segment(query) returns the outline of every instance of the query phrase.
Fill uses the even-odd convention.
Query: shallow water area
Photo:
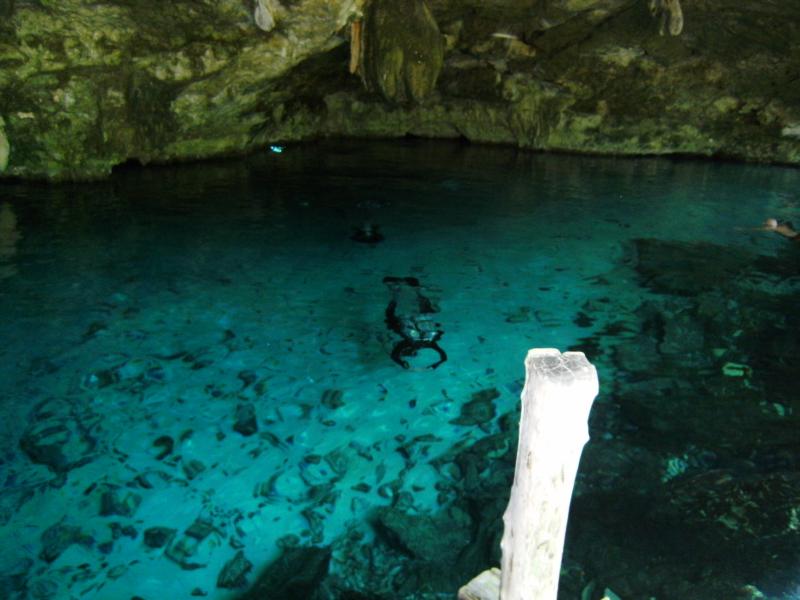
[[[497,535],[512,479],[524,353],[534,347],[582,350],[598,369],[601,385],[573,500],[560,597],[600,598],[606,586],[627,598],[730,598],[756,588],[775,598],[795,598],[800,562],[800,445],[794,377],[798,364],[799,245],[756,228],[767,216],[800,222],[800,171],[788,168],[657,159],[622,159],[539,155],[499,148],[411,140],[294,145],[243,160],[194,165],[122,169],[106,183],[47,187],[17,183],[0,184],[0,392],[3,430],[0,505],[0,590],[8,598],[362,598],[441,598],[498,560]],[[435,330],[448,360],[428,370],[442,356],[430,346],[406,356],[407,370],[391,359],[402,337],[388,326],[387,308],[397,296],[402,318],[422,337]],[[302,585],[273,567],[282,561],[308,576]],[[381,233],[381,241],[353,240],[363,231]]]

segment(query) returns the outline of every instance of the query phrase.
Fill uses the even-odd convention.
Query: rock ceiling
[[[203,158],[252,151],[271,143],[336,136],[382,137],[417,136],[455,138],[509,144],[531,149],[620,154],[685,154],[793,164],[800,163],[800,13],[800,2],[788,0],[417,0],[81,0],[0,0],[0,174],[22,178],[81,179],[105,177],[114,166],[131,160],[144,163]]]

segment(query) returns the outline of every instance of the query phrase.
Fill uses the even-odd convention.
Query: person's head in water
[[[761,229],[768,231],[773,231],[795,241],[800,241],[800,235],[793,227],[791,223],[787,222],[780,222],[774,218],[768,218],[763,223]]]
[[[361,228],[356,228],[351,238],[353,240],[357,242],[371,244],[375,244],[383,241],[384,237],[379,230],[379,226],[366,221]]]

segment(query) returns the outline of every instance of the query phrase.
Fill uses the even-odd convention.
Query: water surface
[[[119,170],[108,183],[51,187],[7,182],[0,187],[0,395],[2,399],[1,588],[8,598],[129,598],[240,597],[265,572],[276,598],[444,598],[499,557],[497,543],[511,481],[525,352],[534,347],[582,350],[598,368],[601,383],[574,497],[560,593],[563,598],[600,598],[606,586],[623,598],[755,598],[754,588],[778,599],[796,594],[800,497],[797,373],[798,247],[781,237],[753,229],[767,217],[800,221],[800,173],[795,169],[725,163],[538,155],[507,149],[409,140],[395,143],[331,143],[297,146],[239,161]],[[434,308],[448,360],[433,371],[434,352],[422,349],[405,370],[389,358],[398,337],[384,322],[391,293],[383,277],[415,277]],[[280,556],[313,582],[293,589],[272,566]],[[368,224],[385,236],[378,244],[359,243],[350,237]]]

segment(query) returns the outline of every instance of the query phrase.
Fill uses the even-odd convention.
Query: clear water
[[[0,375],[2,462],[0,466],[0,591],[8,598],[189,598],[238,598],[287,547],[325,547],[333,552],[317,598],[444,598],[497,559],[496,537],[510,482],[525,354],[532,347],[583,350],[598,369],[601,384],[573,500],[560,597],[600,598],[606,587],[628,598],[677,598],[792,597],[800,587],[800,440],[795,375],[798,365],[798,245],[754,229],[768,216],[800,222],[800,171],[788,168],[648,159],[575,158],[446,143],[410,142],[301,145],[241,161],[119,171],[109,183],[53,187],[6,183],[0,186]],[[435,370],[424,369],[436,356],[422,349],[406,371],[389,358],[398,337],[383,322],[390,295],[384,276],[415,277],[436,307],[448,361]],[[452,506],[464,517],[461,554],[435,559],[423,550],[424,538],[396,541],[375,512],[390,505],[403,515],[428,515],[433,538],[455,531]],[[218,575],[240,550],[253,566],[231,587],[218,587]],[[471,480],[456,455],[500,439]],[[350,235],[366,223],[378,226],[385,239],[376,245],[354,242]],[[487,389],[478,417],[459,418],[466,403]],[[162,548],[144,540],[153,526],[171,529]],[[253,597],[303,597],[286,590]]]

